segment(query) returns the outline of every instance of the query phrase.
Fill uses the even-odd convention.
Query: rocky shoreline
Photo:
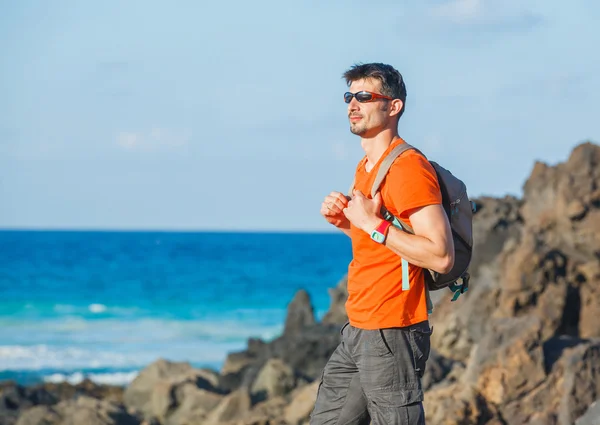
[[[433,326],[432,350],[423,382],[425,389],[425,407],[428,424],[470,424],[591,425],[600,423],[600,146],[587,142],[576,147],[566,162],[553,167],[537,162],[524,187],[524,198],[477,198],[478,209],[474,225],[475,245],[470,292],[454,303],[443,293],[430,320]],[[0,384],[0,425],[117,424],[190,425],[194,424],[299,425],[308,423],[323,366],[339,342],[341,325],[345,322],[346,282],[343,278],[337,287],[330,290],[331,308],[321,322],[316,321],[308,293],[299,291],[289,305],[283,335],[271,341],[250,339],[246,350],[229,354],[221,370],[196,369],[185,363],[175,363],[161,359],[146,367],[127,388],[97,385],[87,381],[77,385],[53,384],[23,387],[10,383]]]

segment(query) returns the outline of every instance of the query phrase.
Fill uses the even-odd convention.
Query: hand
[[[332,192],[327,196],[326,196],[322,204],[320,212],[329,223],[337,227],[349,227],[349,222],[343,212],[344,208],[346,208],[348,204],[348,198],[343,194],[339,192]]]
[[[373,199],[369,199],[358,190],[354,190],[353,193],[354,197],[348,204],[347,208],[342,211],[347,218],[354,226],[359,228],[368,233],[375,229],[381,221],[380,212],[382,204],[381,194],[378,192]]]

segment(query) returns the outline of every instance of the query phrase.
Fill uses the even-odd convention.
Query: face
[[[373,136],[380,132],[391,125],[395,125],[396,121],[395,114],[390,116],[398,102],[403,103],[398,100],[391,101],[383,99],[376,99],[370,102],[359,103],[354,97],[348,105],[348,115],[350,123],[350,129],[352,133],[365,137]],[[352,82],[348,91],[352,93],[356,93],[360,91],[368,91],[374,93],[381,94],[381,84],[379,80],[373,79],[364,79]]]

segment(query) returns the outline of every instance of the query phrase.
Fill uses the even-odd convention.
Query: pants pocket
[[[432,330],[428,326],[421,326],[410,329],[410,338],[411,348],[413,352],[415,370],[420,379],[423,377],[425,370],[427,361],[429,357],[431,347],[430,342]]]
[[[415,403],[399,406],[378,405],[374,403],[370,405],[371,424],[402,425],[425,425],[425,412],[423,408],[423,403]]]
[[[342,327],[340,330],[340,334],[343,338],[343,333],[346,328],[349,324],[349,321],[347,321]]]
[[[377,349],[377,354],[384,357],[391,356],[393,357],[396,347],[394,347],[394,342],[392,338],[386,337],[385,330],[380,328],[379,330],[373,331],[373,336],[375,340],[375,345]]]
[[[362,349],[357,359],[363,388],[367,397],[373,405],[392,407],[397,407],[421,401],[423,396],[419,379],[415,371],[415,357],[412,347],[411,336],[407,329],[397,328],[384,329],[362,332],[363,340]]]
[[[425,425],[425,416],[422,402],[407,402],[398,397],[394,400],[384,397],[373,397],[369,405],[369,413],[371,417],[372,424],[376,425],[380,424],[393,425]]]

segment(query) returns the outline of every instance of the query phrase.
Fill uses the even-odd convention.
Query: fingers
[[[358,198],[362,198],[366,199],[366,197],[361,191],[354,189],[353,191],[353,195]]]
[[[335,201],[327,200],[322,203],[320,212],[324,216],[328,216],[332,217],[341,214],[344,207],[340,207]]]
[[[350,200],[347,196],[339,192],[331,192],[329,196],[330,197],[334,198],[340,202],[341,202],[342,205],[347,205],[349,200]]]
[[[344,208],[346,208],[348,204],[348,199],[342,194],[338,192],[332,192],[330,195],[326,196],[322,206],[324,206],[333,214],[341,214]]]
[[[373,199],[373,200],[375,203],[376,209],[379,211],[381,209],[382,201],[381,193],[379,192],[378,191]]]

